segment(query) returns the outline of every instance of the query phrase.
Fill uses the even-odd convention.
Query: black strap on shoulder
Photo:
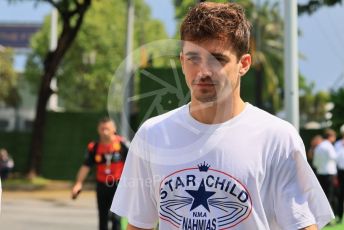
[[[100,143],[96,142],[95,143],[91,152],[92,155],[96,155],[99,144]]]

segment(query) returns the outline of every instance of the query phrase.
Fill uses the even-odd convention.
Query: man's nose
[[[201,65],[199,66],[198,77],[207,77],[207,76],[211,77],[213,74],[213,70],[211,64],[207,61],[202,61]]]

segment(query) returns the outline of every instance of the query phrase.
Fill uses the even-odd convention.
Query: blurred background
[[[173,55],[163,56],[165,47],[153,50],[145,48],[145,44],[164,39],[179,39],[178,27],[188,8],[201,1],[193,0],[87,0],[76,2],[67,0],[52,1],[46,0],[0,0],[0,149],[6,149],[13,164],[3,183],[4,192],[1,224],[6,213],[6,207],[10,208],[16,194],[28,203],[28,194],[42,194],[32,197],[49,200],[44,194],[51,193],[52,200],[68,210],[79,212],[85,207],[93,210],[93,206],[89,207],[86,199],[71,204],[67,192],[84,158],[87,142],[97,139],[96,124],[101,117],[110,114],[119,126],[119,133],[125,133],[128,140],[146,118],[174,109],[187,101],[174,91],[162,90],[167,87],[146,74],[148,73],[175,87],[186,95],[187,90],[184,80],[176,81],[176,75],[183,79],[178,60],[178,47]],[[344,8],[342,0],[298,0],[298,65],[299,119],[300,134],[308,150],[312,137],[327,128],[332,128],[337,131],[344,122],[344,25]],[[284,103],[284,1],[272,0],[238,0],[246,9],[247,16],[253,24],[251,43],[251,53],[253,57],[253,66],[242,82],[242,95],[245,100],[284,119],[286,115]],[[130,64],[130,75],[115,76],[128,53],[134,49],[137,55]],[[95,229],[96,213],[91,211],[88,215],[94,218],[94,222],[82,225],[82,219],[69,226],[58,225],[62,220],[57,222],[57,228],[76,229]],[[142,97],[126,106],[122,96],[146,95],[152,91],[164,93]],[[123,119],[128,119],[131,131],[126,133],[122,125]],[[94,174],[88,178],[91,190]],[[50,210],[53,206],[39,204]],[[114,91],[109,94],[110,85]]]

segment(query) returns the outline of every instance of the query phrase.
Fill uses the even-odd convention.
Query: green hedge
[[[17,172],[23,173],[24,172],[26,167],[27,167],[28,157],[28,148],[30,144],[31,133],[24,133],[14,132],[8,133],[4,132],[0,132],[0,148],[4,148],[7,149],[10,154],[13,158],[15,165],[14,170]]]
[[[48,112],[47,117],[47,124],[46,122],[43,144],[43,154],[41,171],[41,175],[49,179],[61,179],[74,180],[77,172],[84,158],[87,144],[89,141],[97,139],[97,133],[96,129],[98,121],[101,117],[105,116],[106,112],[88,113],[58,113]],[[26,171],[28,162],[28,153],[31,140],[31,133],[20,133],[16,132],[10,133],[1,132],[0,135],[0,147],[8,149],[15,162],[15,172],[23,173]]]
[[[43,148],[44,152],[42,160],[42,165],[41,172],[44,177],[54,179],[75,179],[76,174],[84,158],[87,144],[90,140],[97,140],[97,133],[96,129],[98,121],[100,118],[106,115],[105,111],[104,113],[49,113],[47,119],[47,124],[45,128],[45,136]]]

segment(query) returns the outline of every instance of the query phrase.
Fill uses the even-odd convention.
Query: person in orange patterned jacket
[[[120,230],[120,220],[119,216],[113,216],[109,215],[109,211],[114,194],[123,169],[125,159],[126,159],[128,148],[125,143],[124,138],[116,134],[116,125],[114,121],[107,117],[105,117],[99,121],[98,126],[99,141],[93,141],[88,144],[86,157],[77,175],[76,182],[72,189],[72,198],[76,199],[82,189],[84,181],[90,171],[91,167],[96,166],[96,178],[97,182],[96,187],[98,210],[99,226],[99,230],[107,230],[109,221],[111,218],[112,226],[112,230]]]

